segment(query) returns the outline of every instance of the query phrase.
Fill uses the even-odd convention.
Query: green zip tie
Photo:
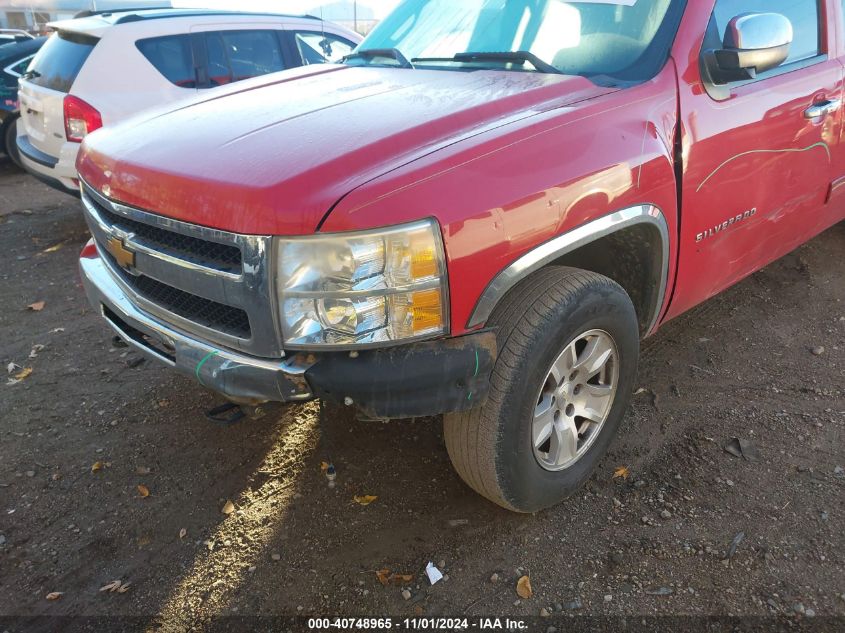
[[[217,355],[219,352],[219,350],[213,350],[206,355],[197,365],[195,369],[195,374],[198,381],[204,386],[206,386],[202,379],[200,375],[200,371],[203,365],[213,356]]]

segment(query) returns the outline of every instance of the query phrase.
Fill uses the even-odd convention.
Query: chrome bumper
[[[136,307],[117,284],[101,258],[97,257],[80,259],[81,278],[90,303],[123,340],[143,354],[195,379],[208,388],[222,394],[232,401],[244,404],[256,404],[269,401],[299,401],[314,398],[304,373],[312,364],[302,364],[297,358],[274,361],[248,356],[201,341],[162,322]]]

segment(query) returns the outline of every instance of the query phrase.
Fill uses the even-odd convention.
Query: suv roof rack
[[[76,13],[74,19],[87,17],[120,15],[113,24],[120,24],[143,20],[148,20],[179,16],[253,15],[279,17],[298,17],[316,19],[321,19],[309,14],[289,14],[281,13],[226,10],[195,9],[182,7],[162,6],[158,7],[149,7],[127,8],[93,11],[95,10],[87,10]]]

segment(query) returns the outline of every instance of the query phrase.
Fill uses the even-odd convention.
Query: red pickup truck
[[[93,237],[80,256],[82,278],[91,302],[118,334],[142,351],[240,404],[320,398],[353,407],[365,418],[388,419],[444,413],[446,446],[458,473],[477,492],[512,511],[535,511],[564,499],[588,478],[623,419],[635,379],[640,341],[668,320],[726,288],[845,218],[845,152],[842,105],[845,70],[845,18],[840,0],[594,0],[404,0],[342,64],[317,65],[249,81],[172,111],[98,132],[85,141],[78,162],[85,212]]]

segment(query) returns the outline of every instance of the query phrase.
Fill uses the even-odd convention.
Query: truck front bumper
[[[193,378],[206,387],[237,403],[254,404],[271,401],[281,402],[304,401],[318,397],[341,404],[354,405],[368,417],[385,419],[421,416],[465,410],[482,403],[487,397],[490,375],[496,356],[495,333],[485,331],[459,337],[358,352],[300,353],[278,360],[258,358],[220,347],[177,329],[138,308],[122,290],[99,256],[80,258],[81,279],[90,303],[120,337],[143,354]]]

